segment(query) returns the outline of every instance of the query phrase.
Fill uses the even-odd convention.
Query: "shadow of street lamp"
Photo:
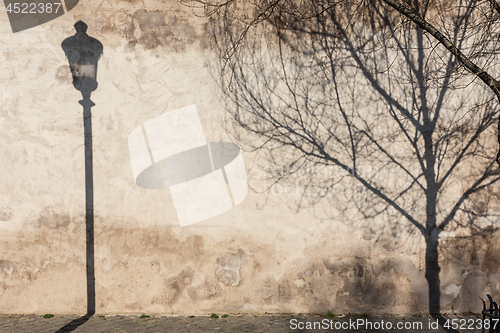
[[[87,26],[83,21],[78,21],[74,26],[77,31],[75,35],[65,39],[62,43],[62,47],[69,62],[73,80],[74,87],[82,93],[83,99],[79,102],[84,108],[83,114],[84,122],[85,169],[86,218],[86,264],[87,286],[87,314],[79,320],[87,318],[84,322],[95,313],[95,285],[94,262],[94,222],[93,177],[92,138],[91,107],[95,105],[90,98],[91,93],[96,89],[98,84],[96,80],[97,70],[97,63],[103,51],[103,45],[98,40],[87,35]]]

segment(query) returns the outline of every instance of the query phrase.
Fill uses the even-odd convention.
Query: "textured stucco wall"
[[[74,34],[73,24],[80,19],[89,25],[88,33],[103,43],[104,53],[99,63],[98,78],[99,86],[92,96],[94,160],[96,298],[98,313],[202,313],[218,311],[243,311],[323,312],[418,313],[427,310],[427,288],[423,268],[424,242],[416,234],[396,246],[390,236],[376,237],[368,229],[351,227],[338,221],[315,217],[312,210],[292,211],[280,197],[269,198],[253,192],[236,208],[204,222],[181,228],[168,190],[148,190],[135,186],[126,142],[130,132],[142,123],[163,113],[192,104],[196,104],[207,141],[230,141],[224,129],[224,112],[218,97],[211,64],[212,55],[206,46],[203,34],[204,21],[176,1],[103,1],[81,0],[75,9],[61,17],[36,28],[12,34],[5,11],[0,13],[0,313],[86,313],[84,152],[81,95],[73,88],[68,64],[60,45],[65,38]],[[498,245],[485,241],[474,246],[476,255],[462,256],[470,250],[452,247],[441,272],[444,310],[479,310],[478,297],[488,292],[498,296],[500,273],[498,269]],[[244,154],[247,167],[253,162],[253,155]],[[455,255],[463,260],[457,263],[451,259]]]

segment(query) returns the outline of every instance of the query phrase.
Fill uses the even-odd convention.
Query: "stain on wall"
[[[10,276],[14,270],[14,263],[10,261],[6,260],[0,260],[0,270],[7,275]]]
[[[11,219],[13,215],[13,213],[11,209],[7,207],[2,207],[4,208],[0,208],[0,221],[7,221]]]
[[[153,49],[159,46],[165,46],[176,52],[180,52],[184,50],[187,45],[195,42],[197,35],[193,27],[174,16],[167,17],[165,13],[160,11],[148,11],[144,9],[138,9],[132,16],[132,21],[127,28],[125,33],[131,47],[139,44],[148,49]]]
[[[218,280],[224,284],[224,285],[232,287],[240,285],[240,268],[243,262],[242,257],[242,253],[236,253],[238,254],[227,255],[217,258],[218,269],[215,274]]]

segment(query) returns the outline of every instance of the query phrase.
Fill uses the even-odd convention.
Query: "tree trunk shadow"
[[[439,326],[443,328],[447,333],[459,333],[459,331],[455,329],[451,328],[447,328],[443,326],[446,324],[446,319],[440,314],[432,314],[431,317],[436,320],[438,321]]]

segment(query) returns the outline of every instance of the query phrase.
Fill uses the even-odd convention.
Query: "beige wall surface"
[[[421,313],[427,311],[427,284],[424,277],[424,241],[414,234],[395,244],[392,236],[355,227],[339,218],[326,218],[312,208],[295,211],[287,205],[286,198],[278,194],[269,196],[254,189],[235,208],[202,222],[184,227],[180,226],[170,191],[145,189],[136,185],[129,155],[128,136],[138,126],[167,112],[195,104],[207,142],[231,141],[231,134],[226,132],[224,109],[219,97],[212,62],[214,56],[207,47],[203,35],[205,21],[174,0],[158,1],[82,0],[73,10],[54,20],[28,30],[12,33],[5,10],[0,14],[0,313],[86,313],[85,230],[85,168],[81,95],[73,86],[67,59],[61,48],[62,41],[75,33],[73,24],[80,19],[88,24],[88,34],[100,40],[104,47],[98,70],[98,88],[92,94],[94,184],[96,307],[97,313],[174,313],[191,314],[216,312],[318,312]],[[498,246],[484,242],[471,257],[467,254],[462,262],[443,261],[441,276],[444,311],[480,311],[479,297],[488,292],[498,297],[500,282]],[[255,164],[255,155],[243,152],[247,170]],[[460,253],[450,251],[451,257]]]

